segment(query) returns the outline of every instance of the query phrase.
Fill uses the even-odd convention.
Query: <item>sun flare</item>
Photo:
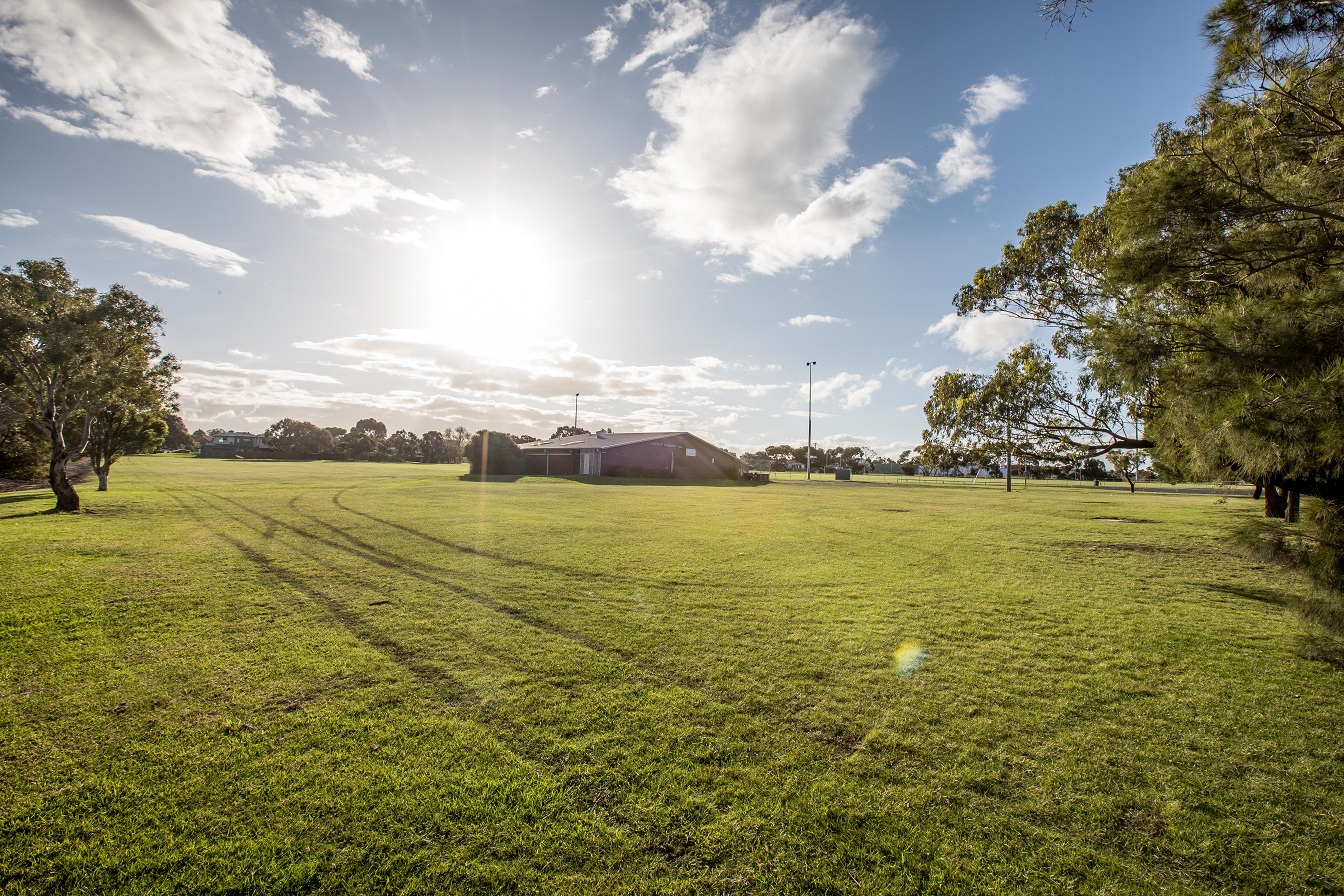
[[[491,344],[524,337],[555,335],[553,328],[563,319],[559,313],[567,291],[562,260],[552,241],[535,229],[516,223],[493,221],[480,225],[466,221],[425,244],[423,271],[415,288],[420,291],[414,303],[428,325],[454,329]]]

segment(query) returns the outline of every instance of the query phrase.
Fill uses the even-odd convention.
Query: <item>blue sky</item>
[[[1047,29],[1033,0],[849,3],[640,0],[614,4],[560,0],[341,0],[311,4],[243,0],[0,0],[0,262],[61,256],[85,286],[123,283],[160,306],[168,320],[165,347],[182,359],[181,405],[188,426],[259,430],[285,416],[341,427],[373,415],[394,428],[492,427],[544,437],[573,418],[577,391],[581,427],[691,431],[738,451],[807,440],[807,361],[816,361],[811,414],[819,444],[862,444],[889,455],[918,443],[931,380],[944,369],[982,370],[1030,335],[1005,319],[949,320],[954,291],[997,256],[1027,212],[1063,198],[1091,207],[1119,167],[1147,158],[1155,124],[1185,118],[1205,85],[1212,58],[1198,31],[1208,3],[1182,0],[1104,0],[1070,32]]]

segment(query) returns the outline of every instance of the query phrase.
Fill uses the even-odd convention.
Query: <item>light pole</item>
[[[807,465],[807,480],[810,481],[812,450],[812,368],[818,363],[814,361],[806,362],[809,377],[808,426],[807,455],[806,461]]]
[[[575,393],[575,409],[574,424],[573,428],[577,430],[578,413],[579,395],[581,393]]]

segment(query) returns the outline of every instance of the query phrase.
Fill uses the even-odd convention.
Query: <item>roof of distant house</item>
[[[687,437],[709,444],[704,440],[688,432],[656,432],[652,433],[601,433],[569,436],[541,441],[526,443],[519,446],[523,451],[532,451],[542,449],[561,449],[574,450],[612,448],[652,441],[662,438]]]

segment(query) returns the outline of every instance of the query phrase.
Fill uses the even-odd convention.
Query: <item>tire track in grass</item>
[[[336,598],[306,581],[304,577],[286,568],[275,560],[199,512],[197,508],[174,493],[169,496],[198,524],[232,547],[243,557],[264,573],[306,597],[360,643],[374,649],[408,672],[419,682],[433,685],[432,690],[439,692],[446,683],[449,687],[445,695],[450,703],[463,706],[471,705],[469,690],[442,670],[422,662],[413,650],[406,648],[397,641],[378,632]],[[267,540],[274,540],[274,534],[262,533]]]
[[[570,567],[523,559],[481,549],[474,546],[461,544],[350,507],[340,500],[348,489],[343,489],[332,495],[331,502],[345,512],[415,536],[430,543],[471,556],[481,557],[511,567],[521,567],[561,575],[568,578],[644,587],[685,587],[702,586],[706,583],[677,579],[660,579],[611,573],[581,572]]]
[[[713,588],[721,584],[713,581],[697,581],[682,579],[663,579],[584,571],[564,566],[525,560],[456,543],[427,533],[409,526],[391,521],[363,511],[355,510],[339,500],[350,489],[342,489],[331,497],[332,503],[344,511],[416,537],[432,544],[465,554],[491,560],[509,567],[522,567],[555,574],[584,583],[596,581],[619,585],[650,588]],[[734,587],[738,592],[769,596],[779,592],[779,585],[763,585],[753,586],[738,582]],[[807,582],[805,587],[810,589],[845,588],[848,583],[841,581]],[[920,552],[931,560],[942,556],[931,550]]]
[[[398,556],[316,517],[306,518],[350,543],[344,545],[330,538],[306,530],[296,524],[284,522],[226,496],[215,495],[216,500],[223,501],[259,518],[269,525],[284,529],[303,539],[319,543],[335,550],[428,584],[443,588],[451,593],[486,609],[508,617],[528,627],[597,653],[613,653],[625,659],[620,651],[594,641],[586,636],[443,578],[443,571],[430,565]],[[289,503],[291,510],[298,499],[297,495]]]
[[[418,570],[407,569],[407,565],[415,562],[391,553],[312,516],[306,518],[332,531],[358,547],[342,545],[329,538],[309,532],[295,524],[284,522],[226,496],[211,495],[216,499],[286,530],[302,539],[315,541],[351,556],[406,575],[426,583],[439,586],[484,608],[504,615],[538,631],[555,636],[617,661],[628,668],[638,678],[653,686],[681,690],[699,695],[708,707],[717,706],[772,725],[782,725],[816,746],[841,758],[851,756],[866,733],[857,731],[847,738],[812,729],[794,712],[780,706],[779,713],[753,706],[749,695],[725,694],[707,686],[705,682],[664,667],[656,670],[644,664],[640,655],[614,645],[602,643],[554,623],[444,580],[441,570],[421,564]],[[299,495],[290,500],[291,508],[299,501]]]
[[[231,531],[216,517],[210,517],[175,494],[171,496],[188,515],[263,573],[310,600],[356,641],[381,655],[467,721],[482,726],[499,748],[541,779],[553,781],[569,793],[568,805],[597,813],[604,823],[640,839],[655,838],[642,851],[661,852],[662,844],[656,841],[659,824],[640,820],[644,797],[633,791],[623,795],[612,791],[611,773],[620,776],[616,766],[608,767],[599,753],[587,766],[571,767],[571,745],[548,742],[546,721],[515,717],[483,700],[469,686],[433,662],[425,662],[420,651],[381,631],[347,607],[342,601]],[[677,676],[657,675],[633,662],[626,662],[631,684],[684,692],[698,704],[695,714],[703,720],[694,730],[711,731],[710,718],[736,717],[755,721],[748,729],[775,732],[771,737],[781,742],[769,749],[755,739],[753,748],[772,755],[789,755],[800,740],[825,754],[843,759],[854,751],[819,732],[806,730],[794,717],[782,717],[719,696],[698,685],[683,683]],[[311,538],[299,529],[276,520],[277,531],[304,540]],[[682,785],[707,794],[718,785],[690,780]],[[675,740],[676,745],[699,744],[704,735],[683,735]],[[630,736],[647,735],[633,716],[626,724]],[[237,503],[217,495],[205,495],[216,502],[237,507]],[[268,534],[267,542],[282,550],[282,542]],[[364,552],[346,551],[347,555],[362,561]],[[330,547],[330,539],[314,539]],[[687,774],[698,775],[696,765]]]
[[[382,562],[361,552],[349,550],[343,546],[261,514],[268,521],[266,539],[273,542],[277,531],[299,540],[301,544],[316,542],[327,546],[350,558],[350,572],[344,573],[349,579],[358,583],[373,593],[388,594],[388,578],[375,579],[368,575],[368,561],[396,572],[406,572],[394,563]],[[455,644],[468,644],[471,648],[516,672],[535,676],[538,670],[523,662],[515,653],[505,653],[458,629],[453,635]],[[355,615],[351,609],[332,595],[322,592],[319,598],[344,614],[340,621],[358,620],[360,626],[372,630],[363,618]],[[257,515],[257,512],[219,495],[204,495],[204,497],[235,506]],[[287,579],[276,575],[288,584],[298,581],[307,581],[300,574],[290,572]],[[273,560],[269,560],[264,568],[273,573],[282,568]],[[364,640],[351,624],[351,633]],[[474,623],[473,619],[463,616],[463,623]],[[391,599],[381,600],[379,605],[391,604]],[[470,606],[481,606],[473,601],[468,601]],[[493,611],[490,606],[482,606],[487,611]],[[234,541],[226,535],[220,533],[227,540]],[[257,554],[264,560],[264,555]]]

